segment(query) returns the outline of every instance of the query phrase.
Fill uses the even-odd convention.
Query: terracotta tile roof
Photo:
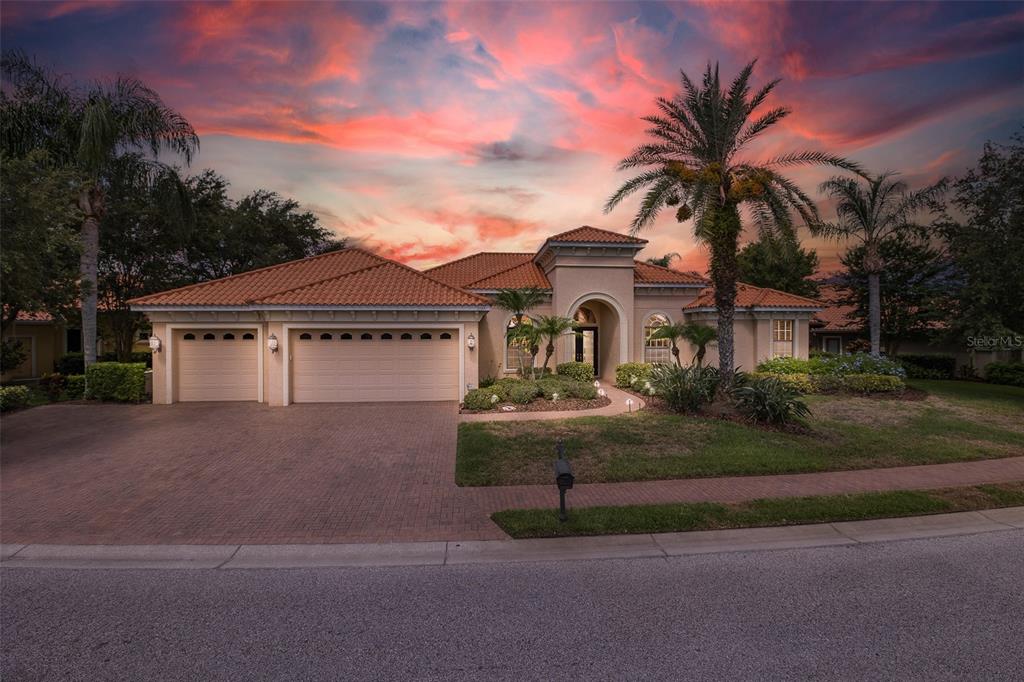
[[[54,320],[53,316],[50,313],[38,311],[34,312],[23,311],[19,311],[16,316],[15,321],[32,322],[50,322]]]
[[[548,237],[546,242],[595,243],[624,244],[646,244],[647,240],[634,237],[624,234],[588,226],[581,227]]]
[[[483,252],[475,254],[426,270],[427,274],[436,279],[451,286],[466,288],[509,288],[531,286],[542,288],[550,288],[550,284],[539,267],[533,264],[534,253],[517,253]],[[492,286],[476,286],[477,283],[488,281],[505,272],[511,273],[509,280],[511,284],[489,282]],[[497,278],[497,282],[503,282],[503,278]]]
[[[858,332],[864,329],[864,322],[855,316],[856,312],[856,306],[848,305],[831,305],[817,312],[813,320],[819,324],[813,326],[813,331],[832,332]]]
[[[668,268],[640,261],[635,261],[634,270],[634,280],[636,284],[680,284],[707,285],[707,280],[694,272],[681,272]]]
[[[743,283],[737,283],[736,308],[806,308],[810,310],[823,308],[823,304],[817,300],[795,295],[769,288],[757,287]],[[685,307],[686,309],[707,308],[715,307],[713,288],[707,288],[696,299]]]
[[[438,281],[414,269],[357,248],[349,248],[309,258],[293,261],[232,276],[134,299],[130,303],[134,305],[159,306],[229,306],[252,305],[395,306],[443,306],[486,305],[486,299]]]
[[[540,267],[532,261],[523,264],[495,274],[489,277],[478,280],[465,287],[471,289],[489,290],[507,288],[528,288],[551,289],[550,283]]]

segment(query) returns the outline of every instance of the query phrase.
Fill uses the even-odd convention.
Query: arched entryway
[[[607,295],[594,293],[580,298],[566,312],[577,324],[577,332],[568,336],[563,355],[563,361],[583,361],[594,365],[596,377],[613,378],[617,364],[628,361],[628,326],[625,321],[625,316],[619,303]]]

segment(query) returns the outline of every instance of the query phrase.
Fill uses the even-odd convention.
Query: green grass
[[[881,400],[847,396],[813,396],[808,399],[814,413],[807,433],[780,432],[718,419],[650,412],[614,417],[586,417],[555,421],[477,422],[460,424],[455,480],[462,486],[478,486],[551,483],[555,441],[563,440],[579,482],[614,482],[735,475],[757,475],[888,467],[995,458],[1024,454],[1024,423],[1015,416],[1021,411],[1011,409],[1024,395],[1023,389],[983,384],[935,381],[914,383],[934,394],[924,401]]]
[[[1006,484],[912,491],[898,491],[831,496],[761,499],[736,504],[700,503],[587,508],[571,510],[568,521],[561,523],[555,509],[508,510],[492,514],[494,522],[513,538],[525,538],[670,532],[776,526],[910,516],[1024,505],[1024,482]]]

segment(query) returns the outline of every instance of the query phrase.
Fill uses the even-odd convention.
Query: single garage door
[[[256,329],[191,329],[177,331],[175,337],[177,401],[258,401],[258,358],[259,348]]]
[[[292,402],[423,401],[458,400],[461,395],[459,389],[459,350],[458,330],[453,329],[323,329],[293,330],[289,342],[292,359]]]

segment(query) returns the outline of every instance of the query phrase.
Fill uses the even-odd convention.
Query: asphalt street
[[[1024,668],[1024,531],[1007,531],[968,536],[789,551],[706,555],[671,558],[432,567],[280,570],[78,570],[6,569],[1,572],[2,680],[71,679],[195,680],[284,679],[787,679],[1022,679]]]

